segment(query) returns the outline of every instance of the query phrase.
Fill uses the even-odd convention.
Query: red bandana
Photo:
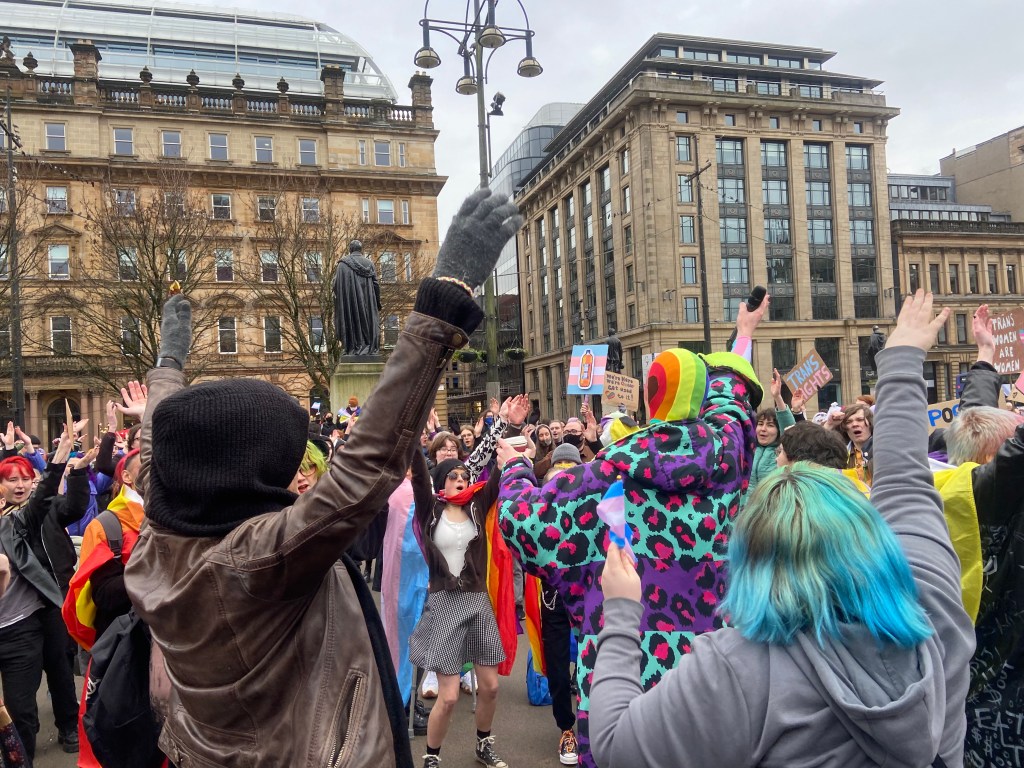
[[[472,497],[487,484],[487,481],[481,481],[471,485],[459,493],[451,497],[446,497],[443,491],[437,493],[438,498],[443,501],[458,506],[464,506],[471,501]]]

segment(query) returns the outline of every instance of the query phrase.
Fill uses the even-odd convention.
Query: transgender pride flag
[[[573,345],[567,382],[567,394],[582,395],[598,395],[603,394],[605,372],[608,348],[606,344]],[[588,363],[592,369],[589,373],[590,386],[581,386],[581,374]]]

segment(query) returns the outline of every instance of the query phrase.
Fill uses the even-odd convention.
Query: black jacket
[[[71,539],[66,530],[67,526],[80,521],[87,511],[90,495],[88,467],[74,469],[68,474],[66,495],[53,495],[50,500],[50,508],[44,517],[39,535],[32,535],[31,542],[34,553],[55,579],[63,595],[67,594],[69,583],[76,569],[78,557]]]

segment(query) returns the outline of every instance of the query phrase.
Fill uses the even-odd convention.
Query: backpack
[[[125,537],[120,521],[113,511],[106,509],[94,518],[101,524],[111,556],[109,558],[100,546],[93,550],[86,561],[80,563],[69,584],[69,588],[62,606],[62,615],[70,636],[83,648],[88,651],[97,640],[95,629],[96,608],[93,601],[90,581],[94,572],[101,566],[112,560],[122,561],[125,547]],[[129,548],[134,545],[137,535],[132,532],[132,537],[128,542]]]
[[[528,653],[526,672],[527,694],[529,703],[534,706],[550,706],[552,702],[547,678],[534,669],[531,649]]]
[[[151,651],[151,638],[149,629],[133,611],[117,618],[92,646],[92,661],[87,676],[85,709],[82,719],[85,734],[98,761],[106,768],[158,768],[163,764],[164,756],[157,745],[161,727],[153,711],[150,696],[149,674]]]

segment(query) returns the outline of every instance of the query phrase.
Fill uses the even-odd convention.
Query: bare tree
[[[283,350],[304,370],[314,388],[326,399],[330,381],[343,351],[335,330],[334,269],[354,239],[362,242],[364,252],[375,260],[381,284],[381,324],[385,342],[383,349],[386,354],[390,338],[397,339],[397,322],[409,312],[423,270],[419,266],[419,243],[402,239],[392,227],[370,224],[335,207],[328,192],[318,189],[298,192],[286,190],[252,196],[251,204],[253,217],[258,223],[251,240],[256,252],[241,277],[263,307],[279,313],[279,333]]]

